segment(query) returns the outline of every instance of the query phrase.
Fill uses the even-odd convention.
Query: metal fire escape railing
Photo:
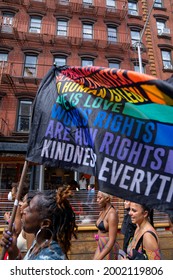
[[[4,118],[0,117],[0,135],[4,135],[8,136],[10,131],[8,125],[8,123]]]
[[[61,9],[69,13],[78,13],[83,15],[87,14],[94,15],[101,15],[105,17],[113,17],[115,20],[115,18],[124,19],[127,14],[127,1],[125,0],[117,0],[116,3],[115,7],[111,6],[106,6],[103,1],[100,1],[99,5],[95,5],[92,3],[81,2],[83,1],[81,0],[73,0],[69,1],[61,0],[57,0],[56,3],[56,7],[57,9]]]
[[[50,8],[53,9],[57,10],[60,12],[64,12],[65,14],[69,14],[78,13],[83,15],[87,14],[92,15],[96,15],[94,16],[100,15],[104,17],[109,17],[121,19],[124,19],[127,14],[127,0],[116,0],[115,6],[111,5],[112,6],[105,5],[104,1],[100,1],[100,3],[96,5],[95,5],[94,1],[90,2],[84,2],[81,0],[51,0],[50,2],[46,0],[31,0],[27,2],[23,0],[13,0],[13,4],[18,4],[26,7],[26,9],[32,9],[36,8],[40,10],[44,10],[44,11]],[[10,6],[11,4],[11,0],[0,0],[3,2]]]
[[[42,79],[51,67],[53,65],[38,64],[32,65],[31,63],[31,69],[28,65],[27,68],[24,63],[12,62],[8,62],[0,61],[0,84],[7,84],[12,80],[17,83],[29,83],[38,85],[40,80]],[[33,70],[34,68],[34,72]]]
[[[116,37],[112,38],[108,35],[107,26],[103,29],[96,27],[93,28],[93,34],[86,39],[82,31],[82,25],[81,27],[74,25],[69,25],[65,30],[63,26],[59,26],[57,27],[55,22],[49,23],[42,23],[41,29],[35,28],[29,29],[28,25],[28,21],[24,21],[19,19],[14,19],[12,22],[7,20],[5,24],[4,24],[2,15],[0,18],[0,35],[2,39],[15,39],[20,41],[24,43],[25,41],[30,42],[38,42],[42,44],[54,44],[58,42],[60,45],[65,44],[73,45],[77,45],[81,46],[86,44],[88,41],[91,45],[91,47],[99,47],[104,49],[110,47],[110,46],[118,50],[127,50],[130,46],[130,37],[127,33],[121,32],[120,29],[115,27],[117,35]]]

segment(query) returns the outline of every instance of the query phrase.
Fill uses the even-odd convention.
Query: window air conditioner
[[[168,28],[164,28],[159,31],[159,35],[168,34],[170,34],[170,29]]]

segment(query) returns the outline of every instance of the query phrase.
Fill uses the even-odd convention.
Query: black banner
[[[54,66],[42,81],[35,100],[33,112],[31,129],[26,160],[33,162],[77,171],[97,176],[100,189],[118,197],[141,203],[145,203],[149,206],[168,213],[173,213],[173,106],[173,86],[167,82],[159,80],[154,77],[130,71],[95,67],[58,67]]]

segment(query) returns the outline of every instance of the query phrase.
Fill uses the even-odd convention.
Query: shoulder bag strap
[[[157,237],[154,232],[150,231],[148,231],[144,232],[142,236],[140,238],[136,245],[135,249],[136,249],[137,251],[142,243],[142,250],[143,248],[143,236],[146,232],[148,232],[154,236],[157,242],[158,242]]]

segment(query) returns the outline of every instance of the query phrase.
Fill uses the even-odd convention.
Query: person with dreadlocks
[[[22,217],[23,229],[28,233],[33,233],[35,236],[34,242],[24,258],[24,260],[63,260],[68,259],[67,254],[71,246],[71,239],[73,235],[77,239],[76,233],[77,227],[75,221],[75,215],[71,207],[70,203],[68,199],[71,195],[70,187],[59,187],[57,191],[51,191],[39,192],[34,196],[30,202],[29,206],[24,209]],[[3,236],[0,243],[2,247],[5,247],[9,255],[9,259],[20,259],[19,251],[17,247],[16,242],[12,235],[12,233],[8,231],[4,231]]]

